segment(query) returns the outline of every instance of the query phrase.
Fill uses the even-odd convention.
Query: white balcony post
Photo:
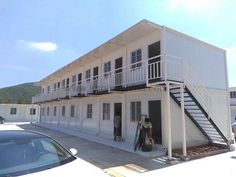
[[[186,131],[185,122],[185,118],[184,103],[184,87],[182,84],[180,88],[181,90],[181,112],[182,128],[182,132],[183,148],[183,157],[186,157],[187,156],[186,147]]]
[[[112,77],[108,75],[108,92],[110,92],[110,77]]]
[[[148,57],[145,61],[145,63],[146,67],[145,65],[146,71],[146,86],[148,86],[149,80],[149,78],[148,73],[149,73],[148,69],[149,65],[148,67],[148,60],[149,62]]]
[[[170,87],[169,82],[166,82],[166,113],[167,125],[167,129],[168,145],[168,157],[170,161],[172,158],[172,150],[171,135],[171,126],[170,111]]]

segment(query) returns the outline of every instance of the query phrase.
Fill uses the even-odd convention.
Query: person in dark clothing
[[[115,115],[114,118],[114,122],[113,120],[114,126],[114,141],[116,141],[118,136],[121,136],[121,117],[119,115]]]

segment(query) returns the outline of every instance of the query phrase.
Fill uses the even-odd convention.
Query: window
[[[80,73],[79,72],[78,77],[77,81],[78,79],[78,85],[80,85],[82,81],[82,73]]]
[[[57,112],[57,108],[58,107],[54,106],[53,111],[53,115],[56,116]]]
[[[36,109],[34,108],[30,108],[30,115],[35,115],[36,113]]]
[[[103,120],[110,120],[110,103],[103,103]]]
[[[62,82],[62,88],[65,88],[65,79],[63,79]]]
[[[16,115],[17,111],[17,108],[10,108],[10,114],[12,115]]]
[[[139,121],[140,120],[141,112],[141,101],[137,101],[135,102],[131,102],[131,122]]]
[[[69,85],[70,81],[68,77],[66,80],[66,88],[69,88]]]
[[[71,105],[71,108],[70,117],[75,117],[75,105]]]
[[[47,116],[49,116],[50,111],[50,107],[47,107]]]
[[[76,83],[76,75],[73,75],[72,78],[72,85],[75,85]]]
[[[60,82],[57,83],[57,87],[59,90],[60,86]]]
[[[42,95],[43,94],[45,93],[45,89],[43,87],[41,90]]]
[[[105,63],[104,64],[104,77],[109,77],[107,76],[112,74],[110,73],[111,71],[111,62],[110,61]]]
[[[56,91],[57,87],[57,83],[54,83],[54,91]]]
[[[64,104],[62,107],[62,117],[65,117],[65,113],[66,109]]]
[[[47,93],[50,93],[50,86],[48,86],[47,89]]]
[[[41,108],[41,115],[44,116],[45,114],[45,108],[43,108],[45,107]]]
[[[236,91],[231,91],[230,94],[230,98],[236,98]]]
[[[92,104],[87,104],[87,118],[90,119],[92,118]]]
[[[90,80],[91,74],[91,70],[90,69],[86,71],[86,73],[85,78],[88,83]]]
[[[139,49],[137,50],[132,52],[131,55],[131,68],[134,68],[142,66],[141,65],[142,56],[141,49]]]

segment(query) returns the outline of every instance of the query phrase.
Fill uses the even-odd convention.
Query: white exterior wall
[[[2,116],[5,120],[7,122],[34,122],[38,121],[39,115],[39,107],[38,105],[28,104],[0,104],[0,116]],[[35,108],[36,110],[35,115],[30,115],[30,110],[31,108]],[[12,108],[16,108],[16,114],[10,114],[11,107]]]
[[[203,85],[208,91],[208,104],[207,102],[208,108],[204,107],[205,110],[210,113],[209,115],[224,134],[224,135],[230,139],[231,135],[230,126],[230,115],[228,105],[228,89],[227,76],[226,55],[224,50],[210,45],[196,39],[194,39],[185,35],[169,29],[165,29],[165,52],[167,55],[171,55],[179,57],[182,59],[184,64],[190,65],[194,73]],[[197,97],[198,100],[198,96],[194,94],[196,93],[191,93]]]
[[[126,109],[122,118],[122,133],[124,140],[130,143],[133,143],[137,124],[137,122],[131,122],[130,104],[134,101],[141,101],[141,110],[142,114],[149,115],[148,109],[148,101],[157,100],[161,100],[161,104],[162,128],[162,136],[163,146],[167,148],[167,138],[166,136],[167,132],[165,119],[164,100],[164,92],[159,89],[145,89],[147,90],[128,91],[130,92],[115,93],[98,96],[94,96],[79,98],[74,98],[69,100],[65,100],[61,101],[60,105],[68,105],[68,107],[66,108],[67,116],[60,119],[59,127],[61,127],[80,131],[92,134],[96,134],[104,138],[113,139],[113,130],[114,108],[114,103],[121,103],[123,98],[123,104],[125,104]],[[172,136],[172,142],[173,148],[178,148],[182,147],[182,136],[180,110],[179,106],[173,101],[171,101],[171,114]],[[191,121],[186,115],[186,122],[187,144],[189,146],[200,145],[206,143],[207,141],[205,137]],[[102,103],[110,103],[110,120],[102,120]],[[76,110],[77,113],[75,118],[70,118],[68,113],[71,111],[67,108],[71,106],[69,105],[77,105]],[[92,119],[87,119],[87,104],[93,104],[93,115]],[[51,106],[58,105],[58,102],[51,102],[40,106],[45,107]],[[50,117],[46,116],[45,115],[46,119],[42,119],[43,121],[49,123]],[[54,125],[58,125],[57,121]],[[70,120],[74,119],[74,121]]]
[[[165,54],[170,55],[176,56],[182,58],[184,63],[190,65],[205,87],[215,89],[226,90],[228,89],[227,80],[226,59],[224,50],[210,45],[200,41],[166,28],[165,33]]]

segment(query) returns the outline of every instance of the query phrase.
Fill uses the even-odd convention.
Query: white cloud
[[[201,12],[207,13],[209,16],[214,15],[218,12],[219,8],[221,7],[222,1],[218,0],[170,0],[168,4],[169,8],[173,10],[183,10],[188,12],[189,13],[193,14]],[[198,15],[200,14],[195,14]]]
[[[57,44],[56,44],[52,42],[38,42],[32,41],[18,40],[17,44],[20,46],[22,46],[28,48],[34,49],[46,52],[54,51],[57,50],[58,47]]]

